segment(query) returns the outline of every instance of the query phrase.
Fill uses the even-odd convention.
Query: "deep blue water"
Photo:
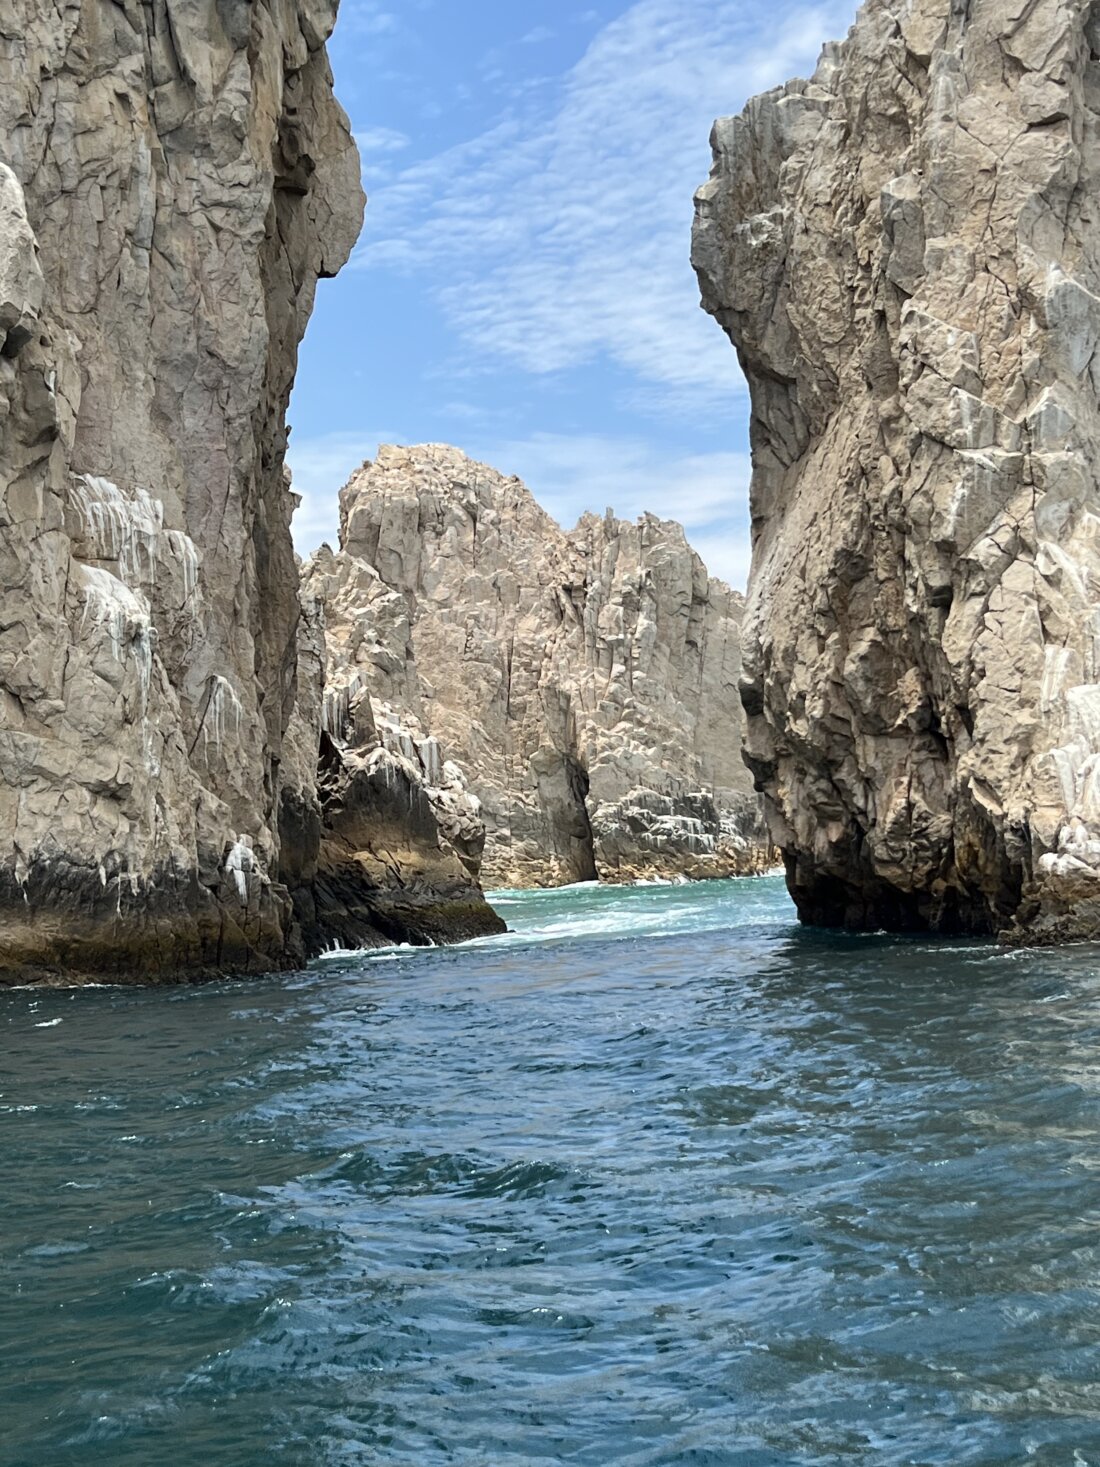
[[[193,989],[0,992],[0,1462],[5,1467],[440,1464],[806,1467],[810,1464],[1100,1464],[1100,949],[1014,954],[990,945],[816,935],[797,929],[778,880],[504,896],[515,935],[455,949],[327,959],[303,975]]]

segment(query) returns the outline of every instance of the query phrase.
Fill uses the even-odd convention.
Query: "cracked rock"
[[[845,42],[826,47],[816,74],[752,100],[740,117],[715,124],[712,177],[697,193],[693,256],[705,305],[736,345],[752,391],[754,555],[744,633],[746,754],[760,781],[802,918],[836,926],[1000,933],[1017,940],[1048,941],[1100,934],[1100,409],[1100,230],[1094,208],[1100,165],[1100,35],[1095,5],[1052,0],[1029,3],[868,0]]]
[[[296,704],[297,573],[288,529],[293,500],[284,481],[285,409],[317,278],[340,267],[355,241],[363,207],[356,152],[333,90],[323,43],[335,20],[336,0],[158,0],[158,4],[48,4],[43,0],[9,0],[0,37],[0,976],[51,981],[98,977],[169,979],[298,963],[307,951],[281,871],[293,854],[279,840],[285,734]]]
[[[306,566],[305,588],[325,605],[328,648],[325,727],[329,736],[345,746],[376,737],[389,756],[422,775],[441,829],[458,857],[490,887],[550,885],[603,877],[614,880],[717,876],[761,871],[772,859],[750,778],[739,755],[741,597],[708,574],[678,525],[647,515],[633,523],[589,514],[565,534],[520,483],[443,445],[385,447],[353,476],[341,494],[341,550],[321,549]]]

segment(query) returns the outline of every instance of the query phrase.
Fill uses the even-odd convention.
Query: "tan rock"
[[[837,925],[1005,932],[1038,940],[1097,933],[1100,888],[1100,510],[1096,489],[1100,439],[1100,242],[1092,206],[1100,163],[1094,57],[1099,39],[1089,6],[1050,0],[1015,9],[995,0],[952,6],[945,0],[867,0],[846,43],[826,47],[815,75],[753,100],[740,117],[715,124],[713,174],[698,194],[693,256],[705,304],[736,344],[752,390],[754,552],[745,635],[746,743],[803,918]]]
[[[386,449],[354,475],[341,496],[341,552],[323,548],[306,567],[305,590],[325,603],[328,647],[326,730],[337,743],[354,745],[373,726],[388,749],[422,774],[440,824],[457,854],[491,886],[547,885],[580,880],[723,875],[760,870],[770,858],[739,747],[740,596],[709,576],[678,525],[647,515],[634,524],[589,514],[567,535],[537,504],[523,484],[442,445]]]
[[[298,645],[298,700],[285,743],[284,787],[281,807],[282,875],[289,888],[307,952],[370,947],[394,942],[434,945],[504,932],[507,926],[486,902],[476,879],[485,827],[454,766],[441,766],[434,740],[413,740],[389,718],[375,720],[369,700],[361,700],[350,718],[351,693],[324,692],[325,645],[323,605],[313,592],[315,576],[305,575]]]
[[[335,272],[351,250],[363,209],[355,149],[333,91],[323,43],[335,20],[336,0],[174,0],[61,5],[11,0],[0,28],[0,919],[0,968],[6,976],[160,978],[285,965],[304,955],[284,880],[279,832],[283,747],[296,696],[297,576],[289,534],[292,499],[283,480],[284,411],[317,277]]]

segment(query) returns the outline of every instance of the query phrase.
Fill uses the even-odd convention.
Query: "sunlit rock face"
[[[307,951],[361,948],[397,943],[435,945],[501,933],[507,926],[486,901],[476,878],[485,830],[476,801],[467,795],[464,781],[442,762],[435,741],[414,739],[390,717],[375,718],[369,699],[358,698],[355,680],[325,688],[324,577],[311,561],[303,569],[298,654],[298,700],[284,746],[285,778],[281,815],[284,874]]]
[[[1087,4],[868,0],[845,44],[827,46],[815,75],[753,100],[740,117],[715,124],[712,178],[698,193],[693,253],[705,304],[736,344],[752,390],[754,550],[744,651],[748,757],[765,795],[794,896],[806,920],[851,926],[995,931],[1038,942],[1100,933],[1100,364],[1100,233],[1095,204],[1100,166],[1100,7]]]
[[[354,475],[341,494],[341,551],[321,550],[307,566],[306,588],[325,604],[328,650],[325,728],[337,743],[354,743],[372,728],[386,750],[420,772],[441,826],[460,858],[491,887],[728,874],[760,870],[769,856],[755,796],[738,748],[741,597],[708,575],[679,526],[647,515],[635,523],[587,514],[568,535],[541,509],[523,484],[440,444],[386,449]]]
[[[334,100],[324,42],[335,20],[336,0],[169,0],[66,4],[11,0],[0,23],[0,964],[4,976],[169,978],[298,961],[304,951],[282,875],[279,830],[284,735],[296,704],[297,574],[288,530],[292,499],[283,477],[284,413],[316,281],[344,263],[362,219],[358,164],[345,116]]]

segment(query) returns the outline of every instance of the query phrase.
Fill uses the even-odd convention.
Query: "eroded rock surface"
[[[296,705],[297,573],[288,530],[293,500],[284,482],[285,408],[317,278],[338,270],[355,240],[363,210],[356,152],[332,89],[324,42],[335,20],[336,0],[165,0],[61,5],[11,0],[0,22],[0,970],[8,977],[181,977],[298,962],[305,950],[281,867],[311,858],[279,844],[285,734]]]
[[[324,606],[314,593],[314,577],[303,577],[303,613],[299,628],[298,699],[284,748],[288,758],[281,809],[282,867],[307,951],[372,947],[390,943],[437,944],[503,932],[507,926],[487,903],[476,878],[485,831],[477,804],[447,776],[429,742],[415,745],[387,719],[376,722],[368,699],[357,703],[352,717],[346,696],[325,690]]]
[[[797,906],[807,920],[856,926],[1002,932],[1039,941],[1100,933],[1100,361],[1100,232],[1095,203],[1100,165],[1100,6],[1068,0],[1009,5],[1003,0],[867,0],[846,43],[826,47],[815,75],[751,101],[741,117],[716,123],[712,177],[699,193],[693,253],[705,303],[736,344],[752,390],[754,553],[744,651],[748,758],[765,793]]]
[[[647,515],[635,524],[588,514],[568,535],[541,509],[523,484],[444,446],[387,447],[353,476],[341,495],[341,551],[322,548],[306,567],[305,590],[325,604],[328,650],[325,728],[341,748],[380,739],[383,749],[421,775],[440,825],[458,857],[489,886],[555,884],[581,880],[724,875],[760,870],[769,859],[755,796],[739,752],[740,596],[709,576],[679,526]]]

